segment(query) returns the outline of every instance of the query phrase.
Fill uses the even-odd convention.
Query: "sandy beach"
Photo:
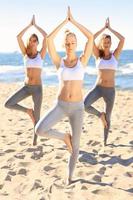
[[[8,84],[1,83],[0,98],[0,180],[0,200],[82,200],[133,200],[133,138],[132,134],[133,130],[133,92],[116,90],[116,96],[115,103],[112,115],[112,125],[108,141],[109,145],[103,148],[103,127],[101,121],[94,116],[85,113],[84,118],[83,131],[81,136],[79,160],[78,159],[73,178],[75,182],[68,186],[65,185],[66,174],[67,170],[67,163],[69,155],[65,145],[61,141],[39,137],[37,146],[32,146],[33,132],[33,126],[29,116],[24,113],[7,109],[3,105],[8,96],[18,89],[21,85],[16,83]],[[57,91],[57,87],[47,87],[43,86],[43,102],[41,112],[42,117],[54,104],[55,98]],[[68,118],[64,118],[56,127],[61,130],[64,131],[69,128]],[[95,105],[101,110],[103,110],[103,102],[101,98]],[[32,106],[30,97],[21,103]],[[84,95],[87,91],[84,88]]]

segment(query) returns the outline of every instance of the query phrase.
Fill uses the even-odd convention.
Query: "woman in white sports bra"
[[[14,109],[22,111],[28,114],[32,120],[33,123],[35,127],[35,125],[38,121],[40,118],[40,112],[42,100],[42,88],[41,73],[43,64],[43,60],[45,56],[46,52],[46,34],[44,30],[38,26],[36,24],[34,14],[30,24],[19,33],[17,37],[18,42],[22,53],[24,57],[25,71],[25,77],[24,86],[21,88],[6,101],[5,106],[6,107],[10,109]],[[42,34],[44,39],[43,38],[42,48],[40,52],[37,51],[37,47],[39,43],[38,37],[36,34],[32,34],[28,40],[27,46],[25,46],[25,45],[22,38],[25,33],[31,26],[33,26]],[[29,96],[32,96],[34,107],[34,109],[30,108],[27,108],[17,103]],[[36,145],[37,141],[37,137],[34,133],[33,145]]]
[[[42,136],[50,138],[54,138],[58,139],[62,141],[67,145],[70,155],[68,166],[68,171],[67,184],[70,184],[72,181],[72,177],[73,173],[76,163],[79,151],[80,135],[81,135],[83,118],[84,106],[82,92],[82,87],[85,69],[85,65],[86,65],[91,54],[93,45],[93,37],[92,33],[85,28],[85,27],[80,24],[73,18],[69,7],[68,9],[68,14],[66,19],[56,28],[54,30],[48,37],[48,50],[54,64],[55,64],[59,78],[59,84],[58,99],[56,104],[50,111],[50,112],[41,119],[40,119],[35,128],[36,134]],[[76,52],[77,43],[77,39],[75,34],[71,32],[66,32],[65,40],[64,44],[66,51],[66,56],[62,59],[57,52],[54,43],[54,39],[62,27],[68,23],[69,21],[78,28],[84,35],[88,39],[83,53],[80,58],[77,57]],[[71,128],[71,133],[63,133],[60,131],[51,128],[59,121],[65,117],[68,117],[70,122]]]
[[[93,36],[95,40],[106,28],[112,32],[119,40],[119,43],[117,47],[113,53],[112,54],[110,50],[111,44],[111,36],[106,34],[103,34],[99,44],[98,46],[97,46],[94,41],[93,53],[96,59],[96,66],[98,70],[98,74],[96,84],[95,86],[87,95],[84,102],[86,112],[93,114],[97,116],[101,119],[104,126],[104,145],[107,145],[107,140],[110,127],[110,119],[115,97],[115,72],[117,69],[118,59],[123,47],[124,43],[124,37],[119,33],[112,29],[110,26],[109,17],[106,21],[105,26]],[[96,109],[91,105],[101,97],[104,99],[105,105],[105,112],[101,112]]]

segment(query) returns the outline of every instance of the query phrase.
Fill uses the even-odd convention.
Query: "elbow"
[[[122,41],[123,39],[123,44],[125,41],[125,37],[123,37]]]
[[[122,37],[121,42],[123,46],[125,42],[125,37]]]
[[[19,33],[16,37],[19,42],[20,37]]]

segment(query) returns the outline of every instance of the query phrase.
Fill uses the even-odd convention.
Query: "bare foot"
[[[66,133],[65,136],[64,141],[67,146],[69,152],[72,153],[72,148],[71,135],[68,133]]]
[[[107,122],[105,117],[105,113],[103,111],[100,117],[101,120],[104,127],[105,128],[107,128]]]
[[[34,125],[35,125],[35,122],[34,113],[33,109],[27,109],[27,112],[30,117],[31,118]]]

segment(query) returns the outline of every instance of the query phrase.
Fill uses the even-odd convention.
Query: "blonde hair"
[[[75,33],[70,31],[69,29],[66,29],[64,33],[64,38],[62,46],[65,47],[65,42],[67,37],[70,36],[70,35],[75,37],[75,38],[77,42],[77,38]]]
[[[99,52],[99,57],[102,58],[105,56],[104,51],[102,47],[102,43],[103,39],[107,39],[106,38],[110,39],[111,42],[111,36],[107,34],[103,34],[100,39],[98,46],[97,45]]]
[[[64,34],[65,34],[65,40],[67,36],[71,35],[75,37],[77,41],[76,34],[73,32],[72,32],[68,29],[67,28]]]
[[[29,45],[29,42],[32,37],[36,38],[36,39],[39,44],[39,40],[38,37],[34,32],[27,40],[26,51],[26,53],[29,57],[30,56],[32,51]]]

